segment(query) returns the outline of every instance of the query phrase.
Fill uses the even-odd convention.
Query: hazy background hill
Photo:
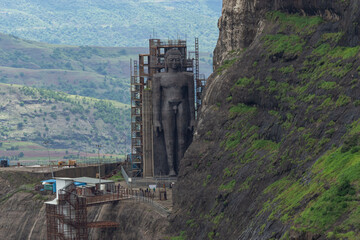
[[[179,37],[193,41],[195,36],[200,37],[200,50],[209,52],[214,49],[218,35],[217,22],[221,12],[222,0],[101,0],[90,1],[86,0],[50,0],[46,1],[32,0],[1,0],[0,5],[0,32],[12,34],[20,37],[49,43],[79,45],[113,46],[132,47],[147,46],[147,40],[151,35],[160,38],[168,38],[175,39]]]
[[[17,84],[45,88],[68,93],[105,99],[116,100],[128,104],[130,100],[129,87],[129,58],[135,58],[138,53],[145,50],[140,48],[92,47],[80,47],[61,45],[54,45],[24,40],[11,36],[0,34],[0,82]]]
[[[126,104],[130,104],[129,65],[130,58],[137,59],[139,53],[147,53],[147,48],[100,47],[57,45],[42,43],[26,40],[0,33],[0,82],[5,83],[10,83],[49,89],[77,95],[95,97],[95,98],[115,100]],[[201,53],[200,69],[208,77],[212,70],[211,53]]]

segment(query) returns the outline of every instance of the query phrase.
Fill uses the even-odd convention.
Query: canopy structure
[[[77,186],[82,186],[87,185],[87,183],[81,182],[74,182],[74,185]]]
[[[56,183],[56,180],[54,179],[50,179],[41,181],[43,184],[49,183],[53,184],[51,183]]]

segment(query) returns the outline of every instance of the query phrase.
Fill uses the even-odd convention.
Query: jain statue
[[[179,162],[183,157],[185,152],[191,141],[194,127],[195,116],[194,101],[194,85],[193,74],[184,71],[183,66],[183,61],[181,53],[178,49],[169,49],[165,55],[165,72],[156,74],[153,79],[153,102],[154,124],[154,131],[156,136],[163,136],[163,140],[166,153],[163,158],[167,163],[167,170],[163,170],[163,174],[171,176],[176,176],[178,172]],[[154,145],[158,143],[154,142]]]

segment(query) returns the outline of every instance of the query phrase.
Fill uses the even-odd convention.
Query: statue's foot
[[[176,176],[176,174],[174,170],[170,170],[169,175],[171,177]]]

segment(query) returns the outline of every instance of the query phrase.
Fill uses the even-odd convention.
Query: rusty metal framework
[[[134,65],[133,70],[133,74],[131,74],[131,159],[131,163],[132,175],[137,176],[141,175],[141,169],[143,158],[143,142],[142,133],[143,129],[142,122],[142,103],[144,84],[143,78],[140,78],[138,74],[138,63],[136,59],[133,63]]]
[[[68,239],[84,240],[88,239],[87,218],[86,198],[79,197],[74,193],[76,188],[74,184],[69,184],[65,189],[61,190],[58,194],[59,198],[57,204],[46,204],[47,233],[47,240],[55,240],[59,239],[63,240]]]
[[[130,198],[129,192],[124,190],[111,194],[106,194],[94,197],[85,197],[77,195],[75,185],[72,183],[59,191],[58,198],[51,203],[46,203],[47,238],[47,240],[88,240],[88,228],[111,228],[120,226],[115,222],[97,222],[87,223],[87,207],[92,205],[108,203]]]
[[[199,42],[198,38],[195,38],[195,67],[194,76],[195,80],[196,98],[196,111],[198,112],[201,106],[202,102],[202,93],[204,89],[206,82],[205,75],[199,73],[199,64],[200,66],[199,59]]]

